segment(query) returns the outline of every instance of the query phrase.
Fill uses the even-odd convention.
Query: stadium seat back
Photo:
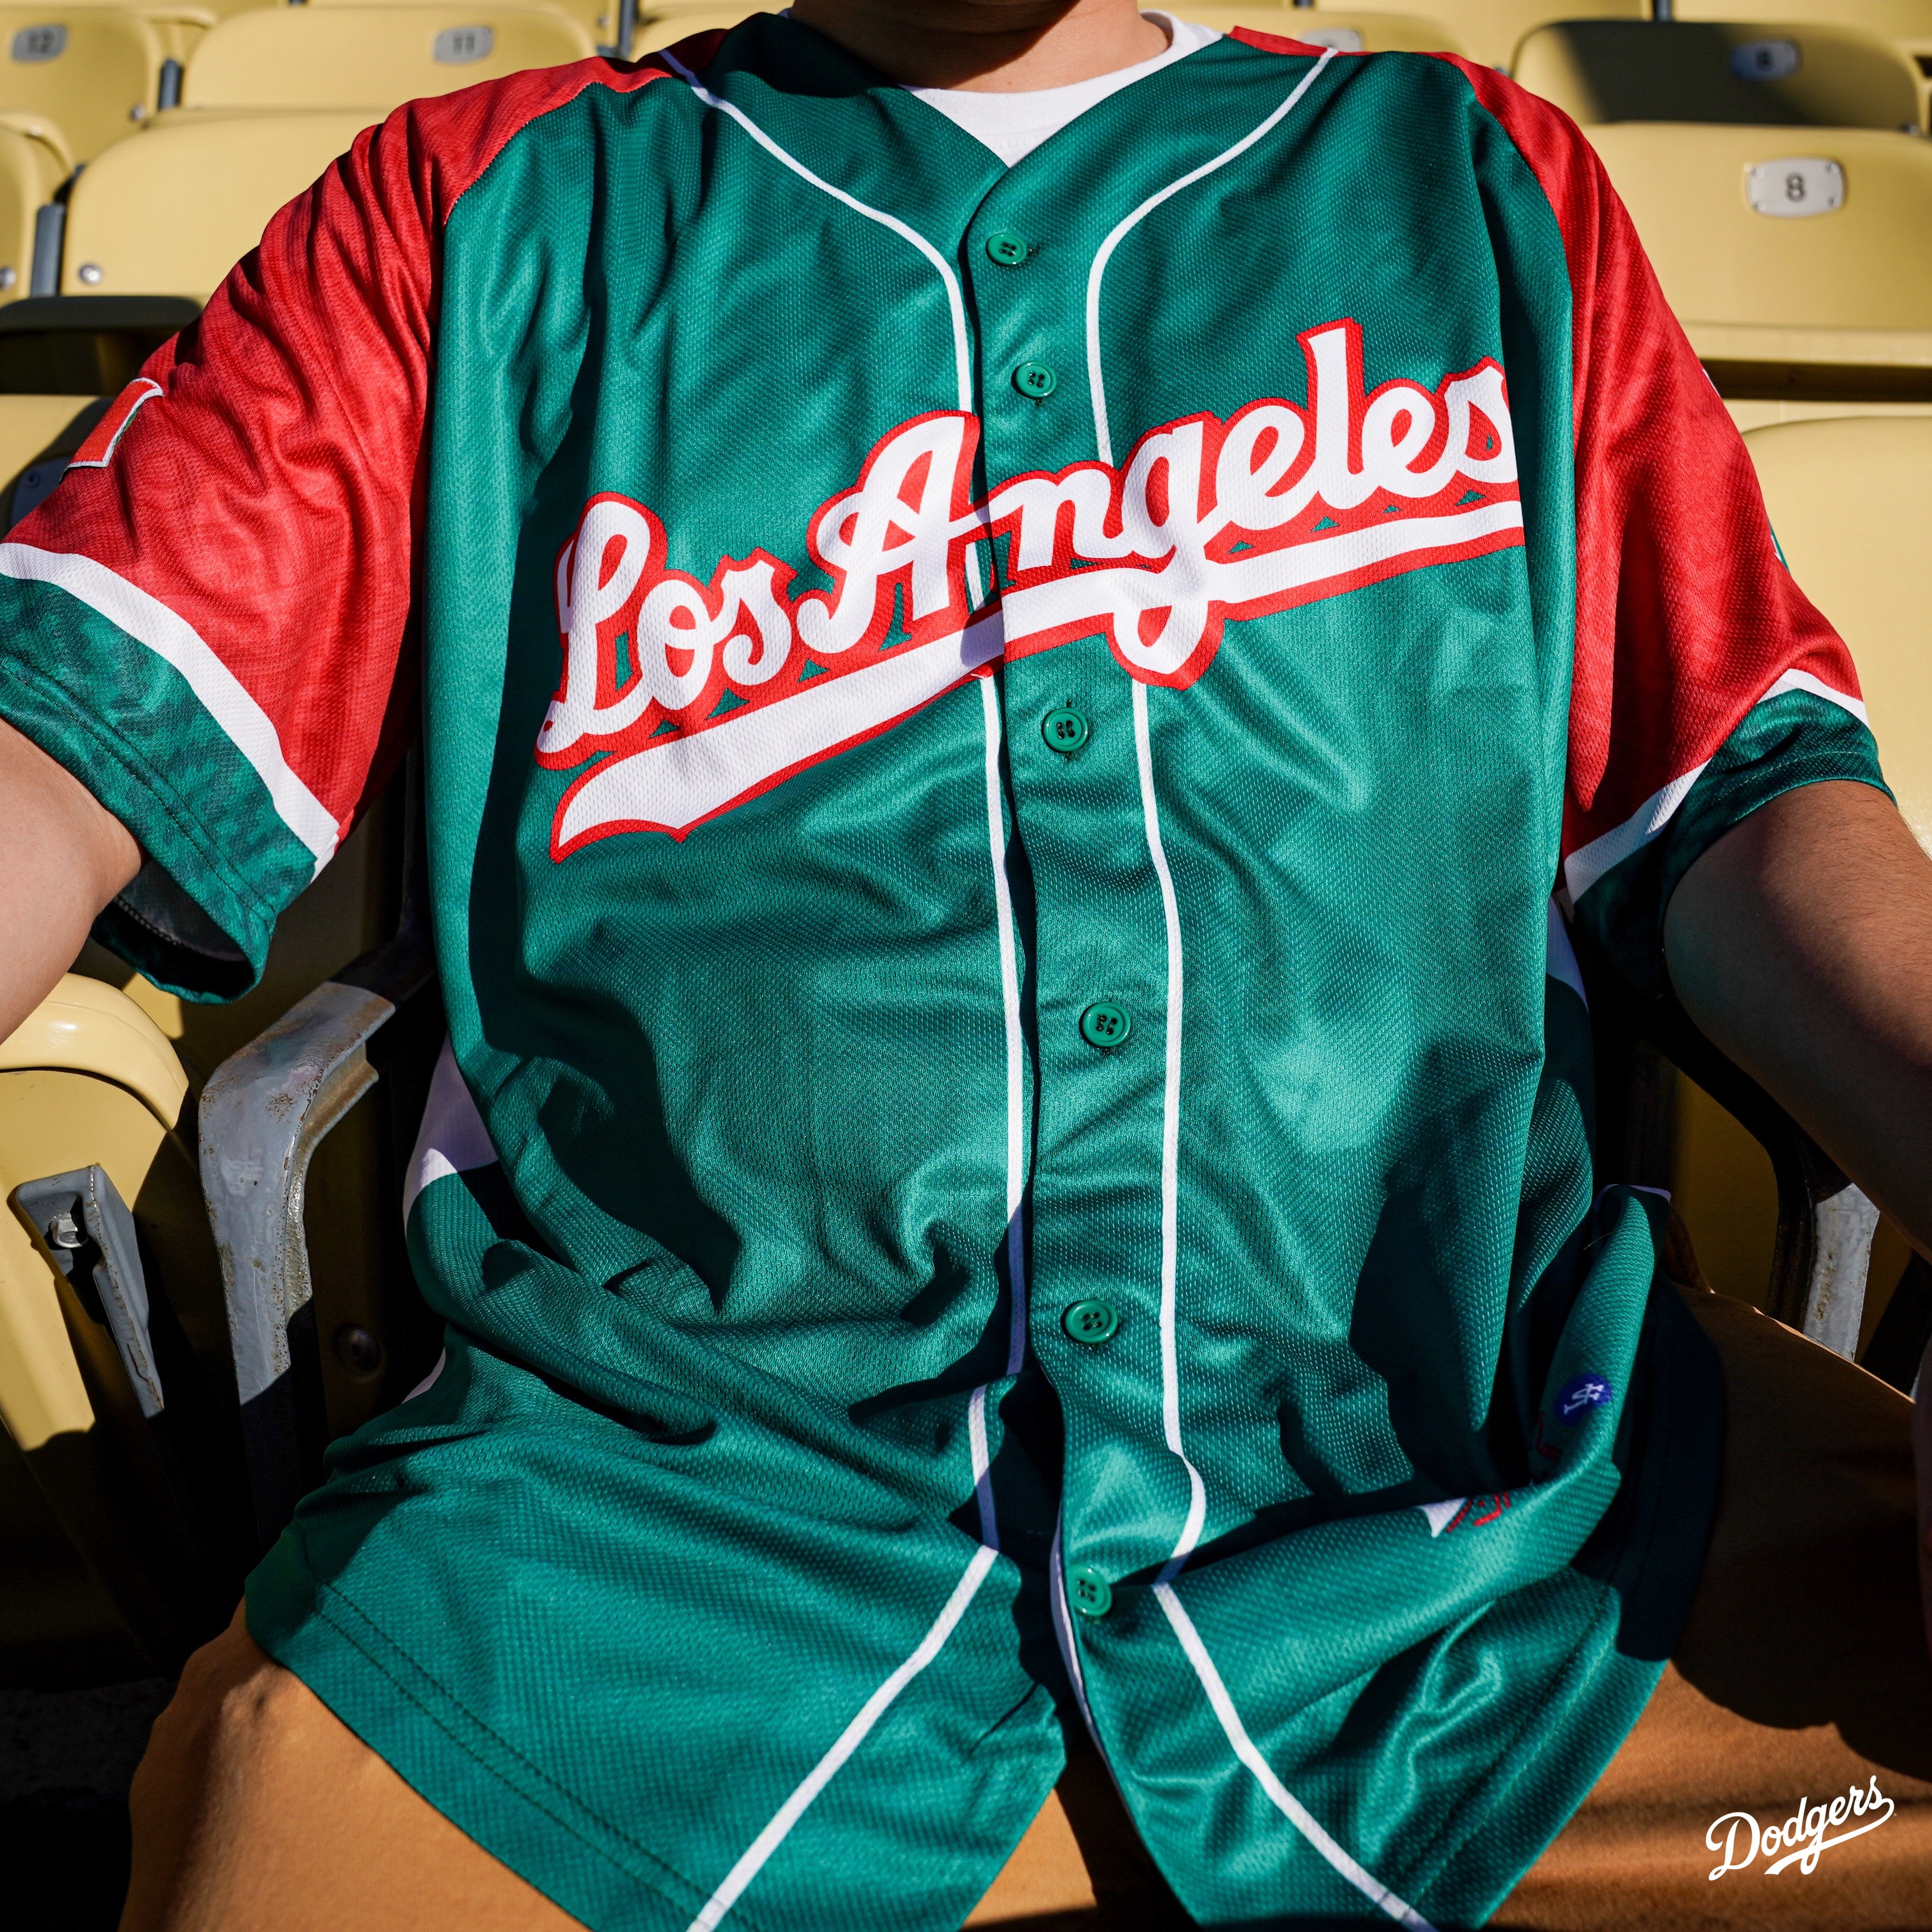
[[[1846,640],[1854,656],[1888,782],[1920,842],[1932,852],[1932,656],[1925,635],[1932,604],[1932,419],[1920,417],[1848,417],[1768,426],[1747,436],[1772,522],[1796,579]]]
[[[164,48],[152,24],[131,10],[84,4],[43,10],[21,7],[0,8],[0,109],[44,115],[62,130],[76,161],[90,162],[109,146],[134,132],[156,109]]]
[[[8,124],[10,118],[24,122],[27,118],[0,116],[0,303],[9,303],[26,294],[29,288],[36,218],[38,210],[50,201],[68,171],[58,150],[49,142]]]
[[[1226,32],[1239,26],[1345,52],[1418,51],[1461,53],[1468,51],[1446,26],[1419,14],[1337,8],[1276,8],[1236,6],[1181,7],[1182,18]]]
[[[583,26],[599,50],[615,46],[620,10],[619,0],[525,0],[525,4],[545,6],[572,19]],[[421,5],[423,0],[307,0],[308,4],[324,6],[352,5],[358,6]],[[640,20],[652,10],[640,5],[635,10]],[[250,0],[250,4],[260,4],[260,0]]]
[[[205,35],[188,62],[182,94],[183,106],[271,110],[365,108],[386,112],[409,99],[442,94],[527,69],[566,64],[595,52],[590,34],[580,22],[547,7],[490,4],[473,7],[336,4],[264,8],[230,16]]]
[[[1932,75],[1932,0],[1768,0],[1768,4],[1748,8],[1753,20],[1768,22],[1834,23],[1856,27],[1888,40],[1912,60],[1922,74]],[[1738,10],[1718,0],[1677,0],[1674,11],[1678,21],[1725,20]]]
[[[742,5],[695,5],[664,9],[640,10],[632,46],[634,58],[669,47],[699,34],[716,31],[729,31],[756,11],[778,11],[776,5],[762,8]]]
[[[1932,0],[1767,0],[1767,4],[1750,7],[1750,18],[1758,20],[1851,24],[1895,42],[1932,38]],[[1740,9],[1724,0],[1675,0],[1672,10],[1676,21],[1724,21],[1735,18]]]
[[[1584,124],[1671,122],[1761,126],[1790,124],[1916,130],[1922,123],[1922,82],[1915,64],[1892,43],[1855,26],[1766,23],[1599,21],[1565,21],[1538,29],[1522,42],[1514,70],[1516,80]]]
[[[0,1594],[0,1675],[15,1682],[46,1672],[70,1681],[176,1667],[184,1650],[218,1623],[245,1555],[243,1493],[235,1475],[236,1434],[220,1274],[200,1201],[197,1164],[180,1124],[193,1120],[188,1082],[168,1041],[132,1003],[110,987],[70,975],[0,1049],[0,1405],[7,1454],[0,1457],[0,1554],[9,1585]],[[61,1242],[47,1208],[73,1208]],[[77,1180],[84,1192],[60,1196],[62,1185]]]
[[[1596,19],[1643,20],[1648,15],[1647,0],[1390,0],[1385,6],[1376,0],[1348,0],[1342,11],[1356,13],[1393,13],[1420,17],[1438,25],[1470,58],[1492,66],[1508,68],[1526,35],[1552,20]],[[1312,9],[1286,8],[1301,20],[1328,10],[1319,4]]]
[[[145,19],[154,28],[165,58],[182,61],[201,36],[220,18],[244,7],[281,3],[281,0],[67,0],[70,4],[118,5]]]
[[[1927,540],[1932,496],[1932,420],[1923,416],[1846,416],[1762,427],[1746,434],[1770,518],[1796,580],[1851,646],[1887,780],[1920,842],[1932,850],[1932,656],[1923,640],[1932,597],[1932,543]],[[1678,1090],[1673,1190],[1708,1276],[1721,1291],[1760,1300],[1769,1273],[1778,1212],[1776,1189],[1767,1156],[1746,1130],[1700,1090],[1682,1081]],[[1908,1256],[1903,1238],[1886,1222],[1874,1244],[1864,1333],[1869,1340]]]
[[[0,523],[10,527],[48,494],[64,472],[66,464],[106,408],[106,400],[54,394],[0,394]]]
[[[69,206],[62,284],[64,293],[178,295],[205,302],[237,261],[255,245],[272,215],[312,183],[374,117],[373,111],[330,111],[278,115],[220,115],[202,122],[185,114],[107,152],[76,182]]]
[[[1672,307],[1708,364],[1738,362],[1932,367],[1932,251],[1924,243],[1932,225],[1932,144],[1870,130],[1763,129],[1627,123],[1593,128],[1591,136],[1630,212]]]

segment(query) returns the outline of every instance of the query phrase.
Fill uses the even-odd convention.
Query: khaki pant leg
[[[1140,1839],[1096,1748],[1083,1736],[1070,1742],[1069,1760],[1058,1785],[995,1882],[966,1922],[970,1928],[1006,1924],[1015,1932],[1183,1932],[1193,1924],[1175,1899]]]
[[[364,1744],[304,1685],[255,1646],[238,1612],[226,1633],[190,1658],[175,1698],[158,1720],[132,1787],[133,1876],[121,1932],[565,1932],[579,1924],[460,1832]]]
[[[1638,1926],[1656,1931],[1922,1932],[1932,1927],[1932,1677],[1918,1590],[1909,1402],[1873,1377],[1739,1303],[1686,1290],[1686,1299],[1723,1356],[1727,1392],[1724,1468],[1712,1543],[1687,1628],[1664,1682],[1626,1743],[1578,1813],[1490,1922],[1508,1932],[1591,1932]],[[1809,1874],[1797,1863],[1768,1875],[1782,1850],[1724,1871],[1726,1828],[1706,1842],[1725,1814],[1748,1812],[1764,1828],[1873,1783],[1894,1809],[1876,1828],[1821,1852]],[[1880,1814],[1881,1806],[1823,1832],[1832,1838]],[[1742,1861],[1750,1834],[1739,1824],[1732,1856]]]

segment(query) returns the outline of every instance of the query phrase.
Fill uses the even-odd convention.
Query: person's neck
[[[1135,0],[792,0],[792,16],[836,42],[893,80],[909,86],[994,92],[1027,92],[1070,85],[1138,64],[1160,56],[1168,44],[1164,29],[1141,16]]]

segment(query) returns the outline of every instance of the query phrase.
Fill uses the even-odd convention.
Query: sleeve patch
[[[138,412],[149,400],[164,393],[160,385],[151,378],[141,377],[123,390],[105,415],[87,437],[68,466],[71,470],[106,469],[120,442]]]

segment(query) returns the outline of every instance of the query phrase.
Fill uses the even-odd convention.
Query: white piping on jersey
[[[90,557],[14,542],[0,543],[0,574],[20,580],[49,583],[71,595],[160,657],[181,675],[201,706],[260,778],[281,821],[314,859],[318,874],[336,849],[341,830],[337,820],[287,763],[274,723],[209,644],[184,620],[155,597]]]
[[[908,242],[927,260],[939,275],[946,293],[952,329],[958,409],[970,415],[974,413],[970,350],[962,293],[956,275],[934,246],[907,224],[825,181],[799,160],[737,106],[712,93],[698,80],[694,72],[668,51],[662,56],[704,104],[734,119],[762,148],[808,184],[868,220],[878,224]],[[983,585],[976,545],[967,550],[965,559],[971,600],[976,606],[983,599]]]
[[[1133,690],[1136,759],[1148,848],[1161,890],[1166,945],[1166,1000],[1161,1172],[1162,1214],[1160,1332],[1163,1432],[1167,1447],[1185,1468],[1190,1483],[1190,1509],[1173,1550],[1153,1588],[1235,1754],[1268,1798],[1324,1860],[1379,1909],[1417,1932],[1432,1932],[1428,1924],[1347,1853],[1281,1783],[1248,1735],[1210,1655],[1180,1603],[1172,1584],[1198,1542],[1205,1516],[1204,1485],[1183,1448],[1179,1408],[1178,1354],[1178,1171],[1180,1052],[1184,956],[1177,897],[1161,837],[1152,764],[1147,686],[1136,679]],[[1120,242],[1153,208],[1245,152],[1288,115],[1334,56],[1325,52],[1280,106],[1240,142],[1142,202],[1106,236],[1090,271],[1086,299],[1088,366],[1098,454],[1106,464],[1114,461],[1100,360],[1100,295],[1105,268]],[[1070,1622],[1061,1640],[1090,1731],[1094,1726],[1078,1670]],[[1064,1583],[1056,1592],[1057,1633]]]
[[[824,1787],[849,1758],[904,1686],[937,1656],[998,1556],[986,1423],[986,1386],[982,1384],[969,1400],[969,1432],[982,1540],[949,1602],[917,1649],[887,1678],[745,1852],[693,1923],[689,1932],[712,1932]],[[1009,1114],[1007,1202],[1010,1289],[1013,1310],[1010,1331],[1008,1376],[1016,1373],[1024,1352],[1025,1314],[1015,1141],[1023,1122],[1014,1090],[1018,1079],[1017,974],[998,788],[997,700],[988,683],[986,691],[989,825],[1000,928],[1003,998],[1006,1015]],[[779,162],[830,197],[907,240],[937,271],[945,289],[952,328],[958,407],[970,414],[974,409],[970,356],[963,300],[957,278],[937,250],[908,225],[823,180],[784,149],[740,109],[712,93],[674,56],[666,61],[706,106],[729,116]],[[999,625],[979,625],[921,650],[914,682],[929,682],[935,671],[944,674],[941,689],[999,654],[1004,641]],[[975,605],[983,598],[983,583],[976,546],[966,553],[969,592]],[[874,728],[906,708],[897,689],[884,695],[891,711],[862,728]]]
[[[1758,702],[1763,703],[1787,694],[1801,692],[1822,698],[1844,709],[1869,728],[1868,709],[1862,700],[1838,690],[1810,673],[1792,668],[1781,674]]]
[[[1199,1540],[1207,1511],[1204,1484],[1184,1448],[1180,1421],[1178,1358],[1178,1160],[1184,958],[1177,898],[1162,839],[1152,766],[1147,686],[1136,679],[1132,689],[1136,760],[1148,848],[1160,889],[1166,937],[1166,974],[1160,1193],[1161,1205],[1160,1329],[1163,1438],[1186,1473],[1190,1496],[1187,1514],[1161,1576],[1164,1585],[1178,1574]],[[1107,464],[1114,461],[1100,350],[1100,295],[1106,270],[1119,244],[1142,219],[1162,203],[1240,157],[1287,117],[1335,56],[1332,49],[1324,52],[1280,104],[1238,142],[1147,198],[1123,218],[1105,238],[1090,268],[1086,296],[1086,332],[1089,381],[1098,455]]]
[[[1161,1359],[1162,1426],[1166,1446],[1185,1469],[1190,1495],[1186,1517],[1161,1576],[1164,1582],[1176,1576],[1198,1542],[1206,1517],[1205,1484],[1183,1448],[1179,1408],[1178,1352],[1178,1162],[1184,987],[1184,948],[1177,898],[1162,838],[1152,765],[1147,685],[1136,679],[1132,686],[1135,743],[1146,843],[1160,886],[1166,933],[1166,1013],[1160,1180],[1161,1212],[1159,1330]]]
[[[1113,462],[1100,359],[1099,319],[1100,284],[1112,254],[1129,232],[1157,206],[1235,159],[1264,137],[1292,111],[1335,56],[1335,50],[1327,50],[1281,104],[1244,137],[1208,162],[1146,199],[1115,226],[1102,244],[1090,271],[1086,300],[1087,347],[1090,389],[1100,458],[1108,464]]]
[[[1232,1748],[1272,1802],[1340,1876],[1388,1917],[1414,1932],[1434,1932],[1428,1922],[1355,1860],[1281,1783],[1246,1732],[1219,1672],[1171,1585],[1163,1582],[1154,1585],[1154,1593],[1202,1682]]]
[[[452,1044],[447,1034],[434,1068],[419,1130],[404,1181],[402,1211],[405,1226],[416,1200],[428,1185],[445,1177],[496,1164],[500,1159],[454,1057]]]
[[[735,105],[713,94],[674,55],[666,52],[662,56],[704,104],[736,120],[761,147],[811,185],[859,214],[898,235],[922,254],[937,271],[946,289],[952,321],[959,409],[971,413],[973,405],[970,357],[963,300],[958,280],[944,259],[927,239],[902,220],[829,183],[809,170]]]
[[[969,1445],[982,1540],[949,1603],[916,1650],[882,1684],[741,1857],[688,1930],[708,1932],[718,1925],[821,1790],[856,1749],[901,1690],[938,1654],[999,1555],[999,1538],[992,1480],[986,1413],[990,1383],[973,1390],[968,1403]],[[1024,1188],[1024,1090],[1018,972],[999,764],[1002,729],[998,696],[989,677],[981,679],[989,852],[995,897],[1005,1026],[1008,1120],[1006,1190],[1006,1232],[1011,1311],[1004,1376],[1011,1379],[1023,1366],[1027,1332],[1027,1298],[1021,1206]]]
[[[1661,834],[1708,764],[1707,760],[1676,777],[1653,794],[1628,820],[1571,854],[1563,866],[1564,887],[1572,906],[1609,872]],[[1868,725],[1868,709],[1860,700],[1838,690],[1810,673],[1795,669],[1785,671],[1756,702],[1760,705],[1792,692],[1802,692],[1831,701]]]
[[[688,1928],[688,1932],[712,1932],[827,1784],[856,1750],[904,1688],[934,1659],[964,1616],[998,1555],[991,1545],[983,1545],[974,1555],[942,1611],[914,1652],[877,1688],[831,1748],[796,1789],[734,1866]]]
[[[975,1495],[980,1521],[981,1540],[983,1546],[998,1550],[997,1517],[991,1480],[990,1455],[986,1416],[988,1384],[982,1384],[972,1390],[968,1404],[969,1444]]]
[[[408,1391],[403,1400],[406,1402],[426,1393],[437,1383],[448,1366],[447,1349],[440,1350],[435,1363],[424,1376]]]

